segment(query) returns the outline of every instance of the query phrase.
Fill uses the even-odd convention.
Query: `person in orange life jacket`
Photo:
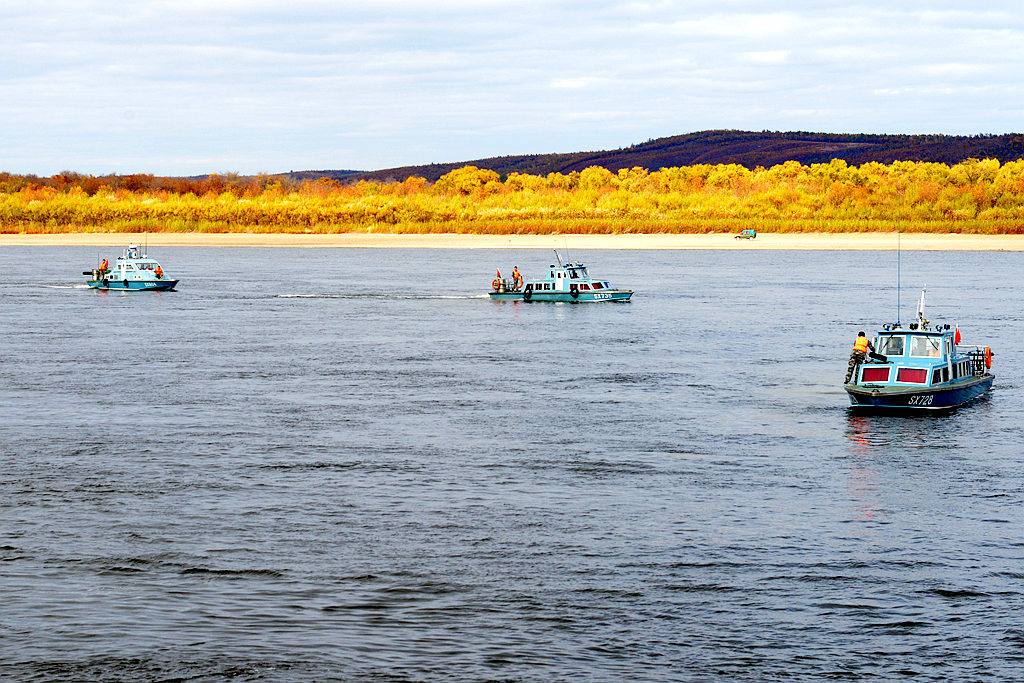
[[[158,265],[155,270],[155,274],[157,278],[162,278],[163,274],[162,267]]]
[[[844,383],[848,384],[851,380],[860,364],[864,362],[868,350],[874,353],[875,349],[871,341],[866,336],[862,330],[855,341],[853,350],[850,357],[846,378]]]
[[[100,265],[100,270],[103,271],[109,270],[109,264],[108,259],[104,258]]]

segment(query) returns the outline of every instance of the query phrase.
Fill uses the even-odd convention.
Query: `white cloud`
[[[354,2],[245,0],[69,1],[42,5],[9,4],[0,9],[0,126],[9,133],[0,154],[0,170],[49,174],[72,167],[87,173],[114,170],[182,173],[318,168],[373,168],[510,154],[620,147],[652,137],[708,128],[789,129],[882,132],[1005,132],[1019,129],[1024,90],[1018,75],[1024,56],[1024,25],[1013,7],[998,1],[975,13],[956,5],[912,0],[901,5],[785,0],[769,11],[747,0],[618,2],[471,0]]]
[[[763,64],[778,65],[783,64],[789,61],[790,51],[786,50],[773,50],[769,51],[757,51],[744,53],[743,57],[747,60],[754,63]]]
[[[556,78],[551,81],[551,87],[555,89],[560,89],[577,90],[586,88],[605,81],[602,79],[582,77],[576,78]]]

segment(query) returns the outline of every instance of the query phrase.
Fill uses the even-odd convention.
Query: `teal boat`
[[[990,347],[960,345],[960,330],[947,324],[932,327],[924,315],[924,295],[922,291],[917,320],[906,329],[898,323],[884,325],[876,334],[873,343],[876,352],[870,352],[859,366],[855,368],[851,380],[844,385],[854,408],[892,410],[950,410],[979,398],[991,389],[994,378],[990,371],[993,355]]]
[[[89,276],[88,286],[99,290],[128,291],[160,291],[174,289],[178,282],[167,276],[158,262],[140,251],[138,246],[130,244],[116,260],[112,268],[105,258],[99,267],[90,271],[83,271],[83,275]]]
[[[628,301],[634,291],[613,287],[608,281],[592,278],[587,269],[581,262],[565,263],[555,249],[556,264],[549,265],[547,278],[525,280],[513,278],[510,282],[499,277],[492,282],[491,298],[501,300],[546,301],[568,302],[572,303]]]

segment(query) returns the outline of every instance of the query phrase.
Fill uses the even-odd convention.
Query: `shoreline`
[[[283,247],[324,248],[447,248],[470,249],[556,249],[586,250],[590,249],[653,250],[817,250],[826,251],[861,250],[894,251],[898,248],[909,251],[1024,251],[1024,235],[977,235],[917,233],[762,233],[752,240],[735,239],[734,233],[688,234],[542,235],[407,234],[354,233],[331,234],[237,233],[83,233],[37,234],[0,234],[0,246],[99,246],[122,247],[131,242],[156,247]]]

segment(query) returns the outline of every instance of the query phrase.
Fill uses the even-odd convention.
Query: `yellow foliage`
[[[399,182],[360,182],[347,186],[325,177],[286,188],[279,181],[256,183],[213,176],[202,197],[163,189],[150,191],[92,185],[89,192],[64,175],[56,188],[10,177],[0,184],[0,231],[163,231],[341,232],[355,230],[410,232],[492,232],[498,234],[596,232],[693,232],[728,231],[751,227],[764,231],[918,230],[1016,234],[1024,232],[1024,161],[970,160],[954,165],[915,162],[871,163],[853,168],[841,160],[806,167],[796,162],[752,170],[734,164],[663,168],[653,173],[639,167],[612,172],[596,165],[578,172],[537,175],[511,173],[504,183],[494,171],[469,166],[451,171],[431,186],[420,176]]]

